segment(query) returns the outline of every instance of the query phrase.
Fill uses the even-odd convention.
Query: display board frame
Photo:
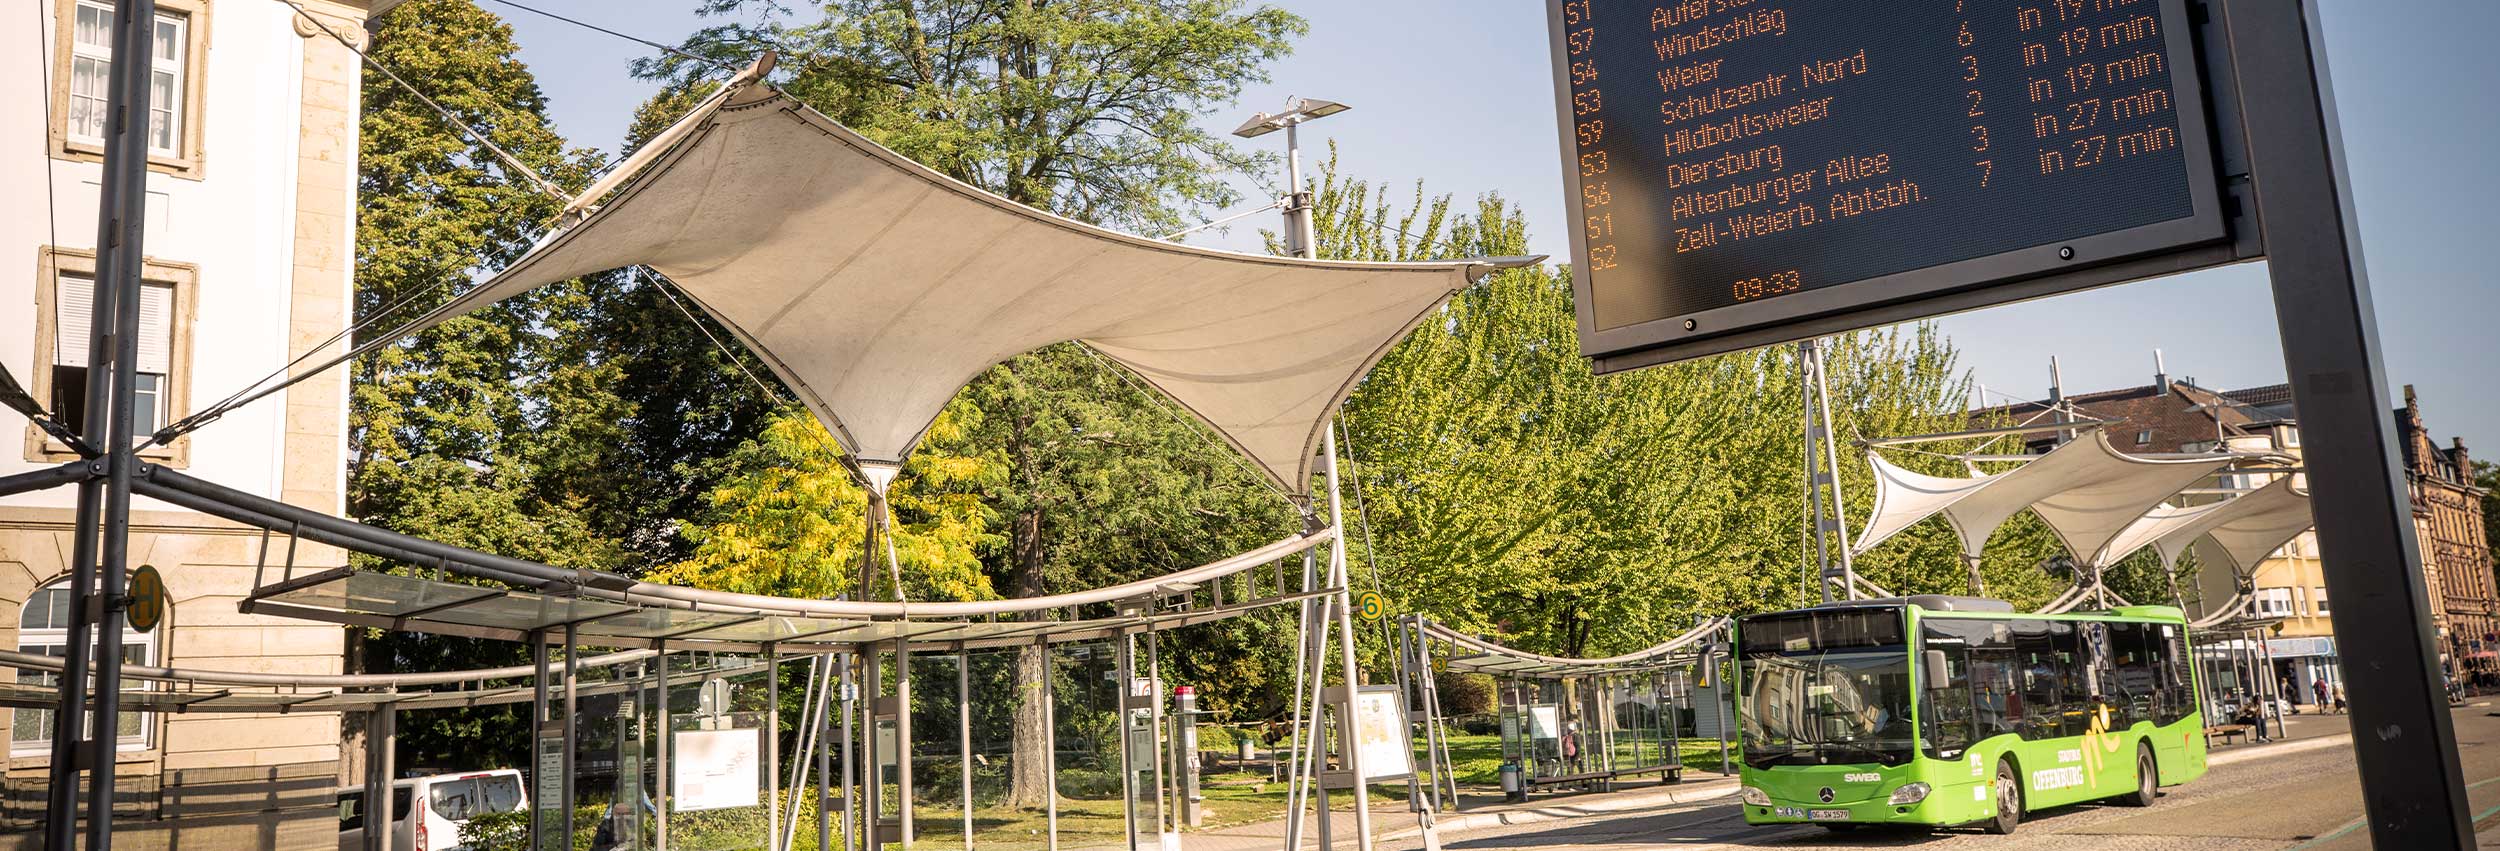
[[[2204,28],[2185,0],[2158,0],[2191,206],[2188,216],[2096,234],[2043,239],[2026,247],[1612,328],[1598,328],[1587,234],[1576,224],[1583,187],[1573,110],[1566,7],[1603,0],[1546,0],[1558,146],[1569,211],[1575,311],[1582,352],[1600,374],[1742,350],[1873,326],[1914,320],[2249,259],[2263,254],[2245,241],[2233,247],[2238,204],[2226,205],[2225,179],[2232,171],[2223,164],[2216,136],[2218,95],[2198,50]]]

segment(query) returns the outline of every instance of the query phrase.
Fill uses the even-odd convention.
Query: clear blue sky
[[[2500,136],[2500,84],[2493,81],[2488,43],[2500,33],[2500,4],[2486,0],[2403,0],[2399,15],[2383,0],[2322,0],[2330,61],[2391,386],[2417,384],[2434,434],[2463,435],[2482,457],[2500,460],[2500,399],[2490,375],[2500,364],[2500,288],[2480,252],[2494,242],[2487,200],[2500,197],[2500,166],[2491,155]],[[1533,0],[1271,0],[1307,18],[1312,32],[1235,106],[1209,115],[1205,126],[1226,132],[1244,116],[1299,94],[1344,101],[1356,109],[1312,126],[1306,152],[1333,137],[1340,145],[1342,169],[1352,176],[1468,197],[1494,191],[1522,206],[1541,251],[1564,257],[1563,200],[1542,4]],[[2049,357],[2059,357],[2070,392],[2149,384],[2154,348],[2165,350],[2171,374],[2223,389],[2283,381],[2278,335],[2263,266],[2246,264],[1942,319],[1977,380],[1995,391],[2036,398],[2046,390]],[[482,2],[514,21],[527,60],[551,99],[555,121],[576,143],[614,150],[634,109],[653,89],[627,75],[626,63],[647,48]],[[700,25],[691,0],[535,0],[535,5],[659,41],[673,42]],[[1255,251],[1256,224],[1193,241]]]

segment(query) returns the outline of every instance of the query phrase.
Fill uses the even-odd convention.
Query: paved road
[[[2343,744],[2277,753],[2256,751],[2218,763],[2201,781],[2168,790],[2152,809],[2085,804],[2032,815],[2014,836],[1994,838],[1971,828],[1926,832],[1860,831],[1840,836],[1815,827],[1749,827],[1732,801],[1655,808],[1538,824],[1500,827],[1443,837],[1443,847],[1457,851],[1521,848],[1602,849],[1612,851],[1635,848],[1897,848],[2134,851],[2138,849],[2209,849],[2213,851],[2356,851],[2369,848],[2350,746]],[[2484,847],[2500,849],[2500,713],[2500,705],[2484,703],[2455,710],[2466,777]],[[2341,723],[2340,717],[2293,719],[2314,734]],[[1384,846],[1404,850],[1420,846],[1409,840]]]

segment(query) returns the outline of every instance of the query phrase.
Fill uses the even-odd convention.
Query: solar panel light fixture
[[[1343,103],[1315,98],[1295,98],[1286,109],[1278,113],[1257,113],[1232,132],[1235,136],[1243,138],[1254,138],[1294,125],[1345,111],[1351,107]]]

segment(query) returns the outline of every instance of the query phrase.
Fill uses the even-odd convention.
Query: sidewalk
[[[1529,824],[1687,804],[1730,796],[1738,791],[1737,777],[1712,774],[1688,774],[1685,780],[1673,784],[1638,783],[1619,791],[1552,795],[1518,804],[1498,803],[1498,796],[1462,796],[1462,803],[1472,800],[1488,802],[1468,804],[1463,812],[1441,815],[1435,822],[1436,829],[1444,834],[1461,833],[1498,826]],[[1380,835],[1384,839],[1414,836],[1421,831],[1412,826]]]

